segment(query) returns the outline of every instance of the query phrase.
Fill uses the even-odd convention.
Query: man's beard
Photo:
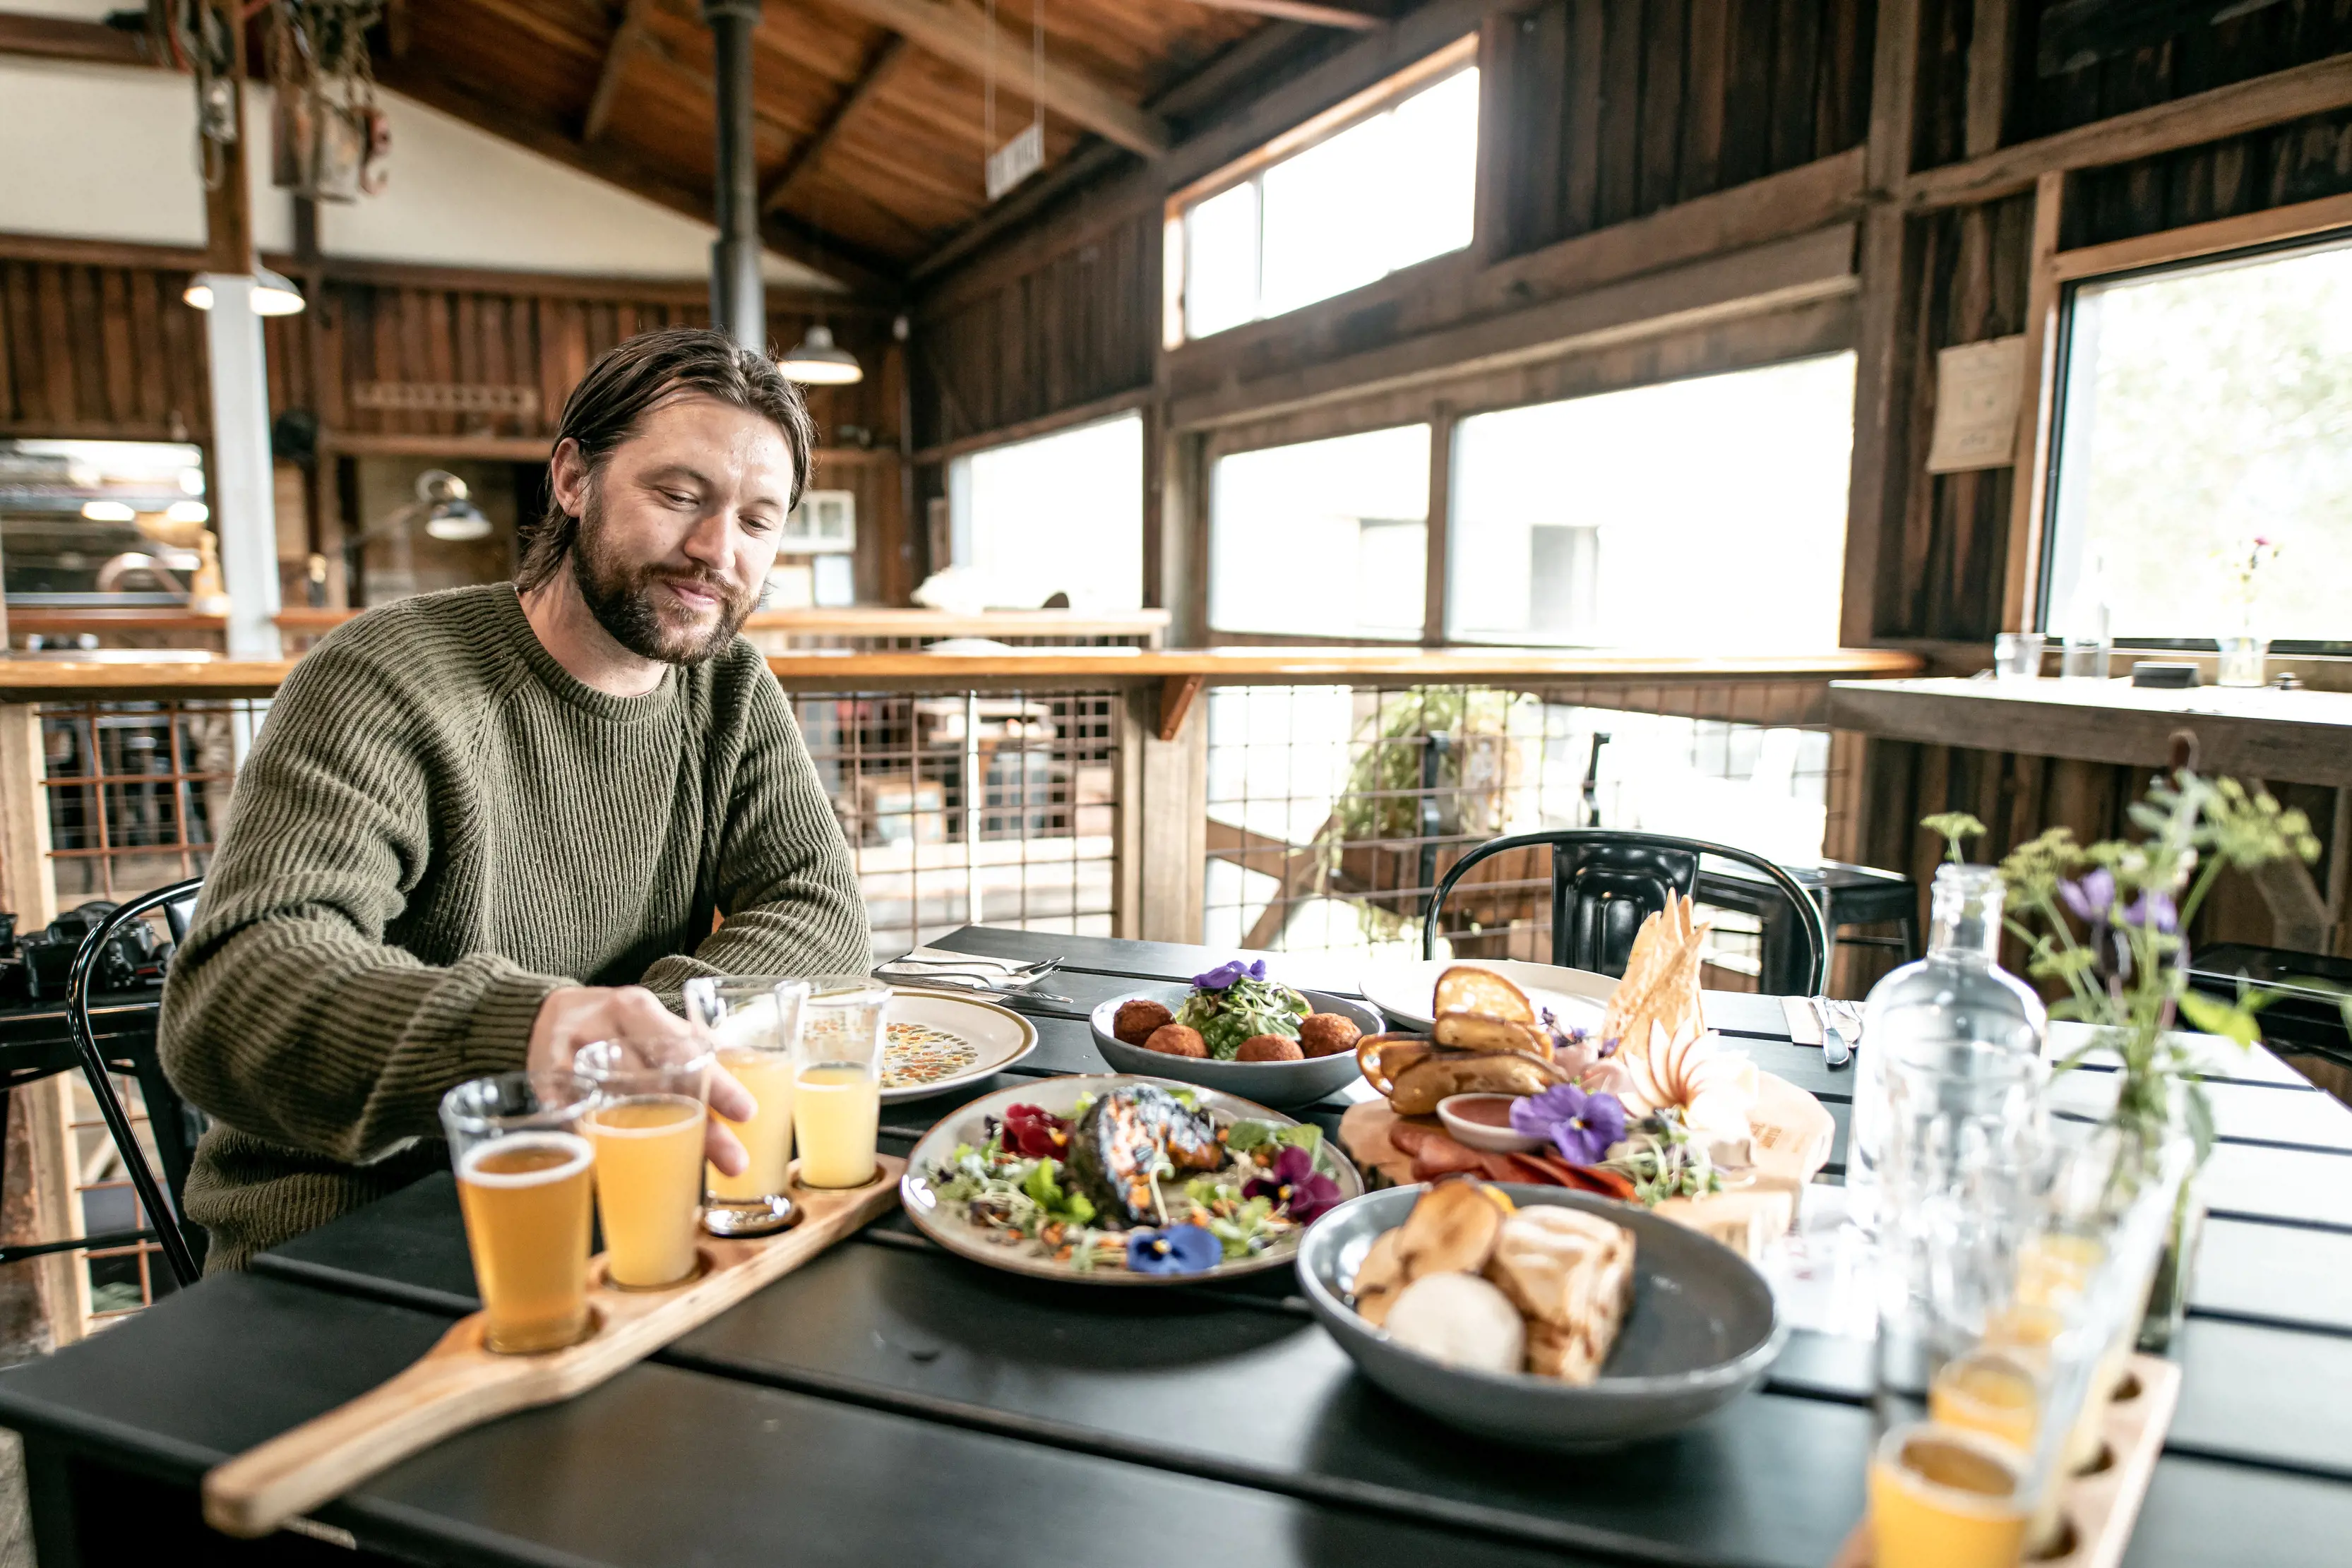
[[[689,569],[682,570],[656,564],[634,566],[610,559],[605,550],[602,498],[592,488],[569,557],[574,580],[591,613],[618,643],[642,658],[688,666],[707,661],[729,644],[759,600],[757,584],[737,587],[722,574]],[[708,632],[676,626],[665,619],[654,591],[659,583],[693,584],[717,595],[720,612],[716,622]]]

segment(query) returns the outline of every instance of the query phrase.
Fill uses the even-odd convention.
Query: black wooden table
[[[1436,1428],[1360,1380],[1283,1277],[1121,1293],[1021,1281],[941,1253],[896,1218],[878,1224],[586,1396],[463,1434],[366,1483],[292,1532],[246,1547],[202,1532],[193,1489],[209,1465],[371,1387],[415,1357],[476,1301],[450,1178],[440,1176],[263,1256],[249,1274],[213,1279],[83,1345],[0,1377],[0,1420],[23,1431],[42,1568],[178,1549],[187,1561],[449,1563],[652,1564],[753,1563],[1197,1568],[1207,1559],[1260,1566],[1632,1562],[1820,1568],[1859,1515],[1869,1429],[1867,1346],[1801,1331],[1764,1386],[1685,1435],[1612,1455],[1520,1455]],[[2213,1088],[2224,1139],[2208,1174],[2215,1205],[2181,1355],[2185,1394],[2127,1560],[2129,1564],[2342,1564],[2352,1535],[2352,1116],[2269,1058],[2217,1055]],[[967,951],[1069,959],[1050,985],[1077,1005],[1028,1008],[1042,1034],[1037,1053],[981,1091],[1031,1076],[1101,1068],[1083,1018],[1095,1000],[1139,988],[1174,998],[1189,975],[1231,955],[1204,948],[968,928],[944,945]],[[1849,1078],[1788,1040],[1775,1002],[1713,994],[1707,1015],[1769,1069],[1817,1093],[1843,1124]],[[1352,992],[1351,960],[1276,955],[1273,971],[1293,983]],[[953,1100],[885,1107],[885,1144],[901,1153]],[[2096,1111],[2102,1075],[2087,1071],[2064,1086],[2070,1107]]]

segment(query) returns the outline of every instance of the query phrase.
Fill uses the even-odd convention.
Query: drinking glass
[[[2250,635],[2219,637],[2216,685],[2225,687],[2258,687],[2265,684],[2265,667],[2269,639]]]
[[[889,988],[859,977],[814,982],[803,1008],[801,1033],[795,1050],[794,1117],[799,1150],[797,1183],[814,1188],[850,1188],[863,1186],[875,1179],[880,1078]]]
[[[594,1101],[595,1084],[578,1072],[517,1072],[469,1081],[447,1092],[439,1110],[457,1179],[461,1209],[487,1322],[486,1343],[493,1352],[528,1354],[561,1348],[579,1341],[590,1328],[585,1296],[591,1235],[591,1145],[575,1126]]]
[[[1930,1423],[1911,1423],[1889,1429],[1874,1453],[1868,1479],[1868,1503],[1875,1568],[2016,1568],[2025,1542],[2029,1513],[2019,1456],[2009,1447],[1974,1433]]]
[[[597,1101],[582,1124],[593,1148],[596,1202],[606,1248],[606,1271],[614,1286],[635,1290],[663,1289],[683,1282],[695,1274],[709,1075],[714,1058],[706,1038],[623,1036],[582,1047],[574,1068],[596,1084]]]
[[[749,1162],[741,1175],[730,1176],[712,1166],[707,1172],[708,1192],[716,1204],[740,1204],[765,1213],[770,1199],[787,1193],[793,1139],[793,1049],[801,1031],[803,1008],[810,986],[795,978],[700,977],[686,981],[684,996],[688,1018],[710,1036],[719,1062],[753,1098],[756,1109],[750,1121],[728,1124],[744,1145]]]
[[[2003,632],[1996,636],[1994,649],[1996,679],[2002,681],[2039,679],[2041,674],[2046,637],[2038,632]]]

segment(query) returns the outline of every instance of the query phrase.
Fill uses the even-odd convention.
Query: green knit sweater
[[[781,689],[742,639],[703,665],[669,671],[650,695],[616,698],[579,683],[540,643],[510,584],[430,594],[367,614],[322,640],[287,679],[236,782],[230,821],[163,995],[160,1050],[172,1082],[215,1122],[200,1145],[186,1194],[187,1215],[210,1233],[209,1269],[242,1267],[252,1255],[446,1166],[436,1104],[460,1081],[521,1067],[534,1015],[547,994],[566,984],[645,984],[671,999],[695,974],[863,972],[870,961],[868,927],[845,841]]]

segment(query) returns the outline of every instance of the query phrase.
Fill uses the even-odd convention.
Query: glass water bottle
[[[1925,1144],[1949,1155],[1960,1153],[1958,1133],[1969,1123],[1990,1121],[1982,1133],[2025,1135],[2032,1129],[2008,1124],[2039,1113],[2035,1100],[2047,1012],[2033,990],[1997,965],[2004,890],[1992,867],[1946,863],[1938,868],[1932,887],[1929,949],[1925,958],[1895,969],[1875,984],[1866,999],[1863,1050],[1858,1051],[1847,1164],[1851,1213],[1864,1232],[1876,1236],[1889,1174],[1884,1167],[1892,1145],[1919,1146],[1920,1118],[1945,1122]]]

